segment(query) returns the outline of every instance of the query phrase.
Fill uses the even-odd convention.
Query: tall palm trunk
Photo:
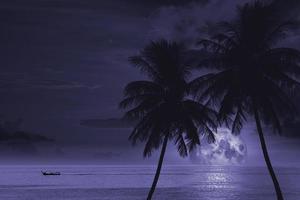
[[[163,142],[163,146],[162,147],[160,156],[158,164],[156,171],[156,172],[151,188],[148,194],[147,200],[151,200],[154,192],[160,175],[161,169],[162,166],[165,153],[168,141],[168,135],[166,135]]]
[[[261,146],[263,153],[266,165],[267,165],[269,173],[271,177],[276,191],[277,199],[278,200],[284,200],[279,183],[277,179],[271,163],[268,153],[264,137],[262,129],[260,120],[258,111],[257,110],[255,106],[254,108],[254,112],[257,129],[261,145]]]

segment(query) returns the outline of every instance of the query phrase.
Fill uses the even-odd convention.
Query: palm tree
[[[297,49],[280,47],[276,46],[280,40],[287,36],[288,32],[295,24],[291,22],[281,21],[274,13],[271,6],[257,1],[239,8],[236,20],[229,22],[223,22],[217,25],[217,32],[212,36],[199,42],[203,50],[206,50],[210,55],[201,61],[200,66],[209,68],[215,71],[198,78],[191,83],[194,92],[199,102],[206,101],[210,104],[219,108],[218,120],[231,127],[233,134],[239,134],[245,122],[250,115],[254,115],[263,155],[275,188],[278,200],[283,200],[283,197],[280,186],[273,169],[269,156],[263,132],[262,123],[272,126],[275,132],[281,133],[281,124],[282,118],[288,114],[293,117],[295,114],[295,108],[291,96],[295,90],[299,85],[298,78],[300,74],[299,62],[300,60],[300,53]]]
[[[216,115],[214,111],[199,103],[189,98],[188,80],[191,68],[185,64],[185,50],[183,45],[173,42],[169,42],[165,40],[156,42],[152,42],[141,51],[139,56],[130,57],[130,62],[142,72],[147,75],[148,80],[144,80],[131,82],[125,87],[124,93],[125,97],[120,103],[120,107],[124,109],[131,108],[126,112],[125,117],[138,121],[129,138],[134,145],[138,141],[145,142],[144,157],[150,156],[153,150],[158,148],[162,145],[160,156],[155,176],[150,190],[147,199],[151,199],[158,181],[168,141],[173,140],[181,157],[187,156],[189,151],[193,150],[196,146],[200,144],[199,133],[206,135],[208,140],[214,141],[214,133],[210,130],[216,126],[214,122]]]

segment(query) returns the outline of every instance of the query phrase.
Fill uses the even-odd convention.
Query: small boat
[[[50,175],[54,176],[61,175],[61,173],[59,172],[43,171],[41,171],[44,176],[52,176]]]

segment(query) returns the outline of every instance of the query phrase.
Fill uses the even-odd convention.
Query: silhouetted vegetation
[[[19,119],[15,122],[7,121],[0,123],[0,142],[3,141],[19,141],[38,142],[53,142],[54,140],[42,135],[32,133],[20,130],[18,126],[22,123]]]
[[[200,144],[199,133],[206,135],[209,141],[214,141],[214,134],[210,129],[216,127],[215,122],[215,112],[203,105],[189,98],[190,85],[188,81],[191,73],[191,68],[185,64],[185,48],[180,44],[173,42],[169,42],[164,40],[156,42],[152,42],[141,51],[140,55],[130,58],[130,62],[149,78],[150,80],[135,81],[128,84],[124,90],[124,98],[120,105],[121,108],[128,109],[126,113],[125,118],[138,121],[129,138],[134,145],[138,141],[145,142],[144,156],[150,156],[153,150],[158,148],[162,145],[161,153],[153,183],[148,195],[147,200],[151,199],[158,181],[168,141],[173,140],[180,155],[184,157],[187,156],[189,151],[193,150],[196,146]]]
[[[261,146],[266,164],[274,185],[278,200],[283,200],[281,189],[270,160],[263,130],[263,124],[273,128],[274,133],[281,133],[282,125],[286,119],[295,119],[296,114],[296,108],[293,101],[293,95],[299,88],[300,66],[300,52],[296,49],[280,46],[280,41],[288,36],[289,32],[299,26],[295,21],[286,21],[284,17],[278,14],[278,4],[270,4],[257,1],[238,7],[237,15],[234,20],[221,22],[217,24],[211,29],[208,37],[198,42],[200,47],[199,51],[191,50],[187,51],[180,44],[163,40],[149,44],[138,56],[130,58],[130,62],[136,66],[141,72],[147,75],[150,80],[130,82],[124,90],[124,100],[120,103],[120,107],[127,109],[126,118],[138,121],[130,137],[134,145],[138,140],[146,143],[143,156],[150,156],[153,149],[157,149],[162,145],[161,153],[156,174],[147,199],[151,199],[158,180],[168,140],[174,140],[180,156],[187,156],[189,151],[200,143],[198,134],[207,134],[210,141],[214,141],[214,133],[210,130],[218,125],[230,127],[233,134],[239,134],[247,120],[253,115],[256,124]],[[211,72],[188,82],[193,67],[210,69]],[[214,111],[206,106],[217,109],[217,118],[214,117]],[[189,57],[195,58],[190,63],[186,62]],[[195,65],[196,60],[200,62]]]
[[[233,134],[239,134],[244,124],[250,115],[254,116],[264,156],[267,166],[275,187],[278,200],[282,200],[283,196],[269,157],[263,133],[262,123],[271,125],[275,131],[281,133],[281,129],[282,119],[288,115],[290,118],[294,118],[296,113],[296,109],[292,100],[292,95],[299,87],[299,83],[296,78],[300,76],[300,70],[299,65],[300,57],[300,53],[297,49],[276,46],[280,40],[286,37],[288,32],[295,27],[296,23],[291,21],[282,21],[276,14],[270,5],[256,1],[239,8],[238,15],[234,21],[220,23],[215,34],[208,39],[201,40],[198,44],[212,55],[202,60],[200,66],[218,70],[214,73],[210,73],[198,78],[192,83],[194,91],[199,102],[206,102],[210,105],[218,108],[218,120],[231,128]]]

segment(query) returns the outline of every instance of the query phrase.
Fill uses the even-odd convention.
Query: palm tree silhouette
[[[275,46],[280,40],[287,36],[288,31],[296,24],[291,22],[281,21],[273,11],[272,6],[257,1],[253,3],[246,4],[238,9],[238,16],[233,22],[222,22],[218,24],[216,33],[208,39],[199,41],[199,45],[210,54],[206,58],[201,60],[200,66],[206,66],[217,71],[212,72],[196,79],[191,83],[193,91],[200,102],[206,101],[210,104],[219,108],[218,120],[231,127],[233,134],[239,134],[249,115],[254,115],[255,120],[263,154],[269,172],[274,184],[278,200],[283,200],[283,197],[280,186],[273,169],[268,153],[262,127],[262,123],[272,126],[276,132],[281,132],[281,121],[284,116],[289,115],[293,117],[295,113],[295,108],[291,96],[300,83],[296,79],[300,74],[299,62],[300,60],[300,53],[295,49]]]
[[[165,40],[161,40],[157,42],[152,42],[141,51],[140,55],[130,58],[130,62],[142,72],[148,76],[148,80],[136,81],[129,83],[125,88],[124,93],[125,97],[120,103],[120,107],[124,109],[131,108],[126,112],[125,117],[139,121],[128,138],[135,144],[138,140],[146,143],[143,153],[144,157],[151,155],[153,149],[158,149],[162,143],[160,156],[155,176],[150,190],[147,199],[151,199],[157,184],[159,177],[168,141],[173,140],[181,157],[184,157],[200,143],[199,132],[205,136],[210,141],[214,141],[214,135],[211,128],[215,128],[216,113],[212,110],[201,104],[189,98],[189,86],[188,81],[191,70],[190,66],[185,65],[186,61],[185,56],[185,49],[182,45],[175,42],[169,42]]]

